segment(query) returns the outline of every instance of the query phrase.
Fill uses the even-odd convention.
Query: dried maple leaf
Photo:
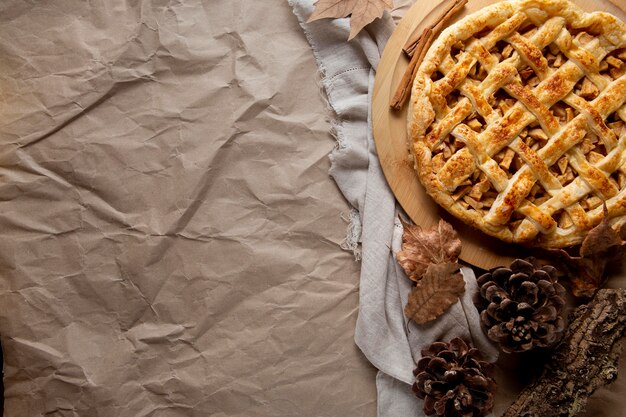
[[[350,16],[350,32],[348,40],[350,40],[363,29],[362,28],[376,19],[382,17],[384,10],[393,8],[393,0],[317,0],[314,11],[307,21],[310,22],[324,18],[342,18]]]
[[[423,277],[412,290],[409,296],[408,302],[404,310],[405,316],[418,324],[424,324],[437,318],[456,302],[464,292],[464,280],[460,272],[458,263],[446,262],[447,263],[433,264],[429,265]]]
[[[421,226],[411,225],[402,221],[404,229],[402,241],[402,249],[396,255],[397,261],[404,270],[409,278],[414,281],[419,281],[425,273],[429,265],[434,264],[439,264],[448,262],[452,263],[456,262],[461,251],[461,243],[456,232],[451,225],[443,220],[440,220],[438,225],[427,231],[422,230]]]
[[[554,250],[548,251],[567,274],[571,284],[572,293],[577,297],[592,297],[598,289],[602,287],[606,280],[605,271],[607,264],[612,261],[623,257],[626,252],[626,243],[624,239],[626,235],[626,226],[623,225],[619,231],[615,231],[609,223],[605,206],[605,216],[601,222],[589,232],[583,241],[580,248],[580,256],[572,256],[564,250]]]

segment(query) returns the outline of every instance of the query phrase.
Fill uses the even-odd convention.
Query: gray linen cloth
[[[376,152],[371,127],[371,97],[376,70],[385,45],[395,27],[393,17],[388,13],[374,22],[348,43],[349,19],[327,19],[305,23],[313,10],[314,0],[289,0],[313,50],[320,72],[322,85],[329,104],[334,112],[333,130],[338,144],[330,156],[331,166],[330,174],[354,210],[350,216],[350,229],[344,246],[361,257],[360,294],[359,312],[355,332],[355,342],[367,358],[379,371],[376,382],[378,394],[378,413],[379,417],[423,416],[422,402],[411,393],[412,372],[423,348],[437,340],[447,341],[459,335],[483,351],[487,360],[496,360],[497,352],[480,330],[478,314],[471,301],[476,285],[474,273],[470,268],[462,268],[466,284],[465,296],[439,319],[425,326],[417,326],[406,321],[403,312],[412,285],[396,262],[394,254],[400,250],[402,227],[398,220],[400,209],[383,175]],[[399,8],[393,13],[401,13],[403,9]]]

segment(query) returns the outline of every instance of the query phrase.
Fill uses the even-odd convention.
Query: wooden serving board
[[[454,218],[441,208],[425,192],[408,158],[406,123],[407,111],[406,107],[401,111],[390,110],[389,104],[409,62],[401,49],[414,31],[421,31],[441,13],[444,7],[442,1],[418,1],[410,8],[395,30],[387,44],[377,70],[374,86],[372,108],[372,118],[374,137],[379,158],[384,174],[396,198],[414,223],[426,228],[432,227],[442,218],[451,223],[459,233],[462,241],[461,259],[470,264],[486,269],[502,265],[508,265],[513,258],[528,256],[524,249],[518,246],[502,242],[464,224]],[[626,21],[626,6],[623,0],[569,0],[587,11],[606,11]],[[452,23],[471,13],[498,0],[470,0],[465,8],[457,15]]]

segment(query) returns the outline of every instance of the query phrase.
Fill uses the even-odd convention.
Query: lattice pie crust
[[[456,217],[502,240],[546,247],[564,247],[579,244],[589,230],[602,220],[605,201],[613,226],[626,222],[626,25],[614,16],[602,12],[587,13],[565,0],[514,0],[497,3],[467,17],[443,31],[429,49],[418,71],[412,88],[408,120],[409,139],[420,180],[433,198]]]

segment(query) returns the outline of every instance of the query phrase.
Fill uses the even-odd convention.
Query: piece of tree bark
[[[574,416],[583,411],[589,396],[599,387],[614,381],[617,377],[619,357],[622,349],[626,326],[626,289],[601,289],[590,302],[577,308],[570,316],[570,323],[562,341],[557,347],[539,379],[524,389],[514,403],[508,408],[502,417],[541,417]]]

